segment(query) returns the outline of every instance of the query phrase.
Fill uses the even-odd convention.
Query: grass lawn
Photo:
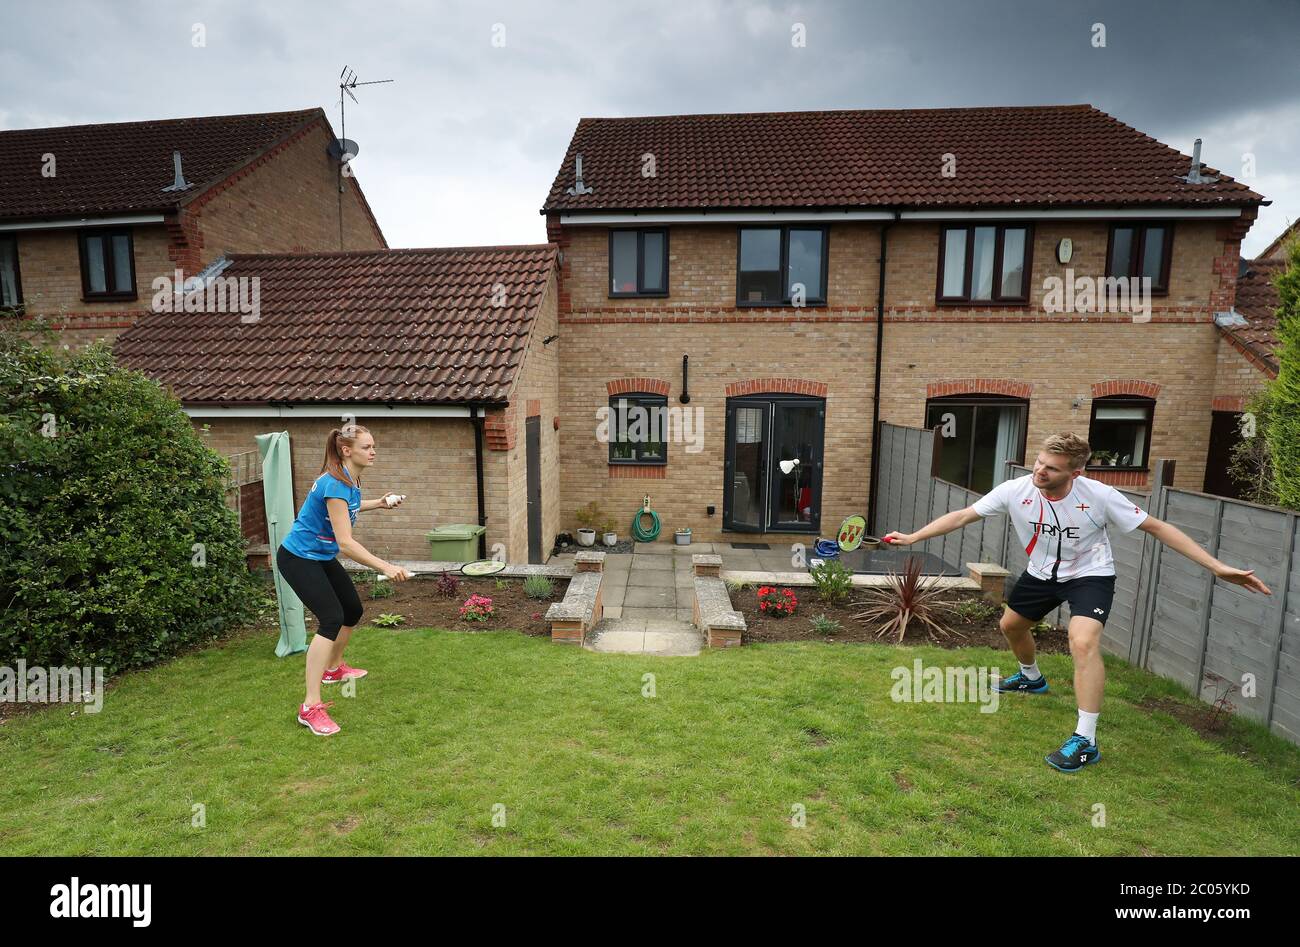
[[[355,635],[348,660],[371,671],[350,700],[329,689],[342,734],[316,738],[292,718],[301,695],[302,657],[274,658],[274,633],[250,634],[119,681],[96,716],[58,706],[7,721],[0,729],[0,854],[989,854],[1300,854],[1300,751],[1242,721],[1231,721],[1227,739],[1208,741],[1171,716],[1138,707],[1143,698],[1179,696],[1178,687],[1108,658],[1107,700],[1098,737],[1104,760],[1079,774],[1061,775],[1041,760],[1071,732],[1076,718],[1067,657],[1042,657],[1052,694],[1003,698],[996,713],[980,713],[978,704],[894,703],[890,670],[920,657],[926,664],[1011,665],[1006,652],[813,643],[757,645],[688,658],[600,655],[512,633],[362,630]],[[190,825],[196,802],[206,807],[206,827]],[[645,673],[654,673],[656,696],[641,696]],[[806,808],[806,827],[791,826],[794,805]],[[1106,827],[1093,827],[1095,804],[1105,805]],[[493,827],[495,804],[504,806],[505,826]]]

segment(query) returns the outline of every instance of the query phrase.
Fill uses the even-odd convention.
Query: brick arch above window
[[[607,391],[610,396],[635,392],[664,395],[668,395],[670,388],[669,382],[658,379],[642,377],[638,378],[623,378],[607,382]]]
[[[782,393],[807,395],[826,398],[829,386],[822,382],[792,378],[758,378],[726,385],[726,397],[736,397],[755,394]]]
[[[1029,399],[1033,389],[1033,384],[1010,379],[990,378],[971,378],[937,382],[927,384],[926,398],[935,398],[956,395],[979,394],[994,394]]]
[[[1139,396],[1156,399],[1162,387],[1156,383],[1138,379],[1116,379],[1091,384],[1092,398],[1121,395]]]

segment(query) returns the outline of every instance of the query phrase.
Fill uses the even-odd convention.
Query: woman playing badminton
[[[374,438],[364,426],[351,425],[331,431],[326,441],[324,463],[291,528],[275,554],[280,574],[319,622],[306,656],[306,699],[297,711],[297,720],[317,735],[332,735],[341,729],[329,716],[320,695],[321,684],[365,677],[366,671],[348,666],[341,658],[352,633],[364,611],[355,586],[336,556],[341,552],[353,560],[381,572],[389,580],[404,581],[410,573],[371,554],[351,536],[358,511],[395,508],[405,497],[392,494],[366,502],[361,499],[360,474],[375,462]]]

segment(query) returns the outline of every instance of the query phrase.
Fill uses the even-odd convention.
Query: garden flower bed
[[[552,578],[552,594],[546,598],[532,599],[525,594],[523,579],[494,577],[470,578],[458,576],[455,595],[445,596],[439,593],[440,576],[418,576],[401,583],[375,583],[367,573],[354,578],[365,610],[361,625],[372,624],[380,614],[400,614],[405,620],[393,629],[434,628],[470,631],[512,630],[538,636],[551,634],[543,616],[550,603],[562,600],[569,580]],[[461,617],[461,610],[472,595],[491,599],[491,613],[484,621],[472,621]],[[394,593],[380,598],[373,597],[374,589],[390,587]],[[308,613],[308,630],[314,631],[315,620]]]
[[[730,588],[732,607],[743,613],[747,626],[743,643],[792,641],[861,642],[896,643],[895,635],[876,636],[882,623],[863,624],[852,617],[866,608],[860,590],[853,590],[845,601],[834,605],[824,602],[814,587],[761,586],[773,590],[762,598],[789,602],[786,592],[793,592],[796,603],[794,614],[778,615],[776,609],[761,609],[759,587]],[[943,600],[961,605],[966,615],[943,619],[944,626],[953,633],[951,637],[932,640],[919,619],[910,622],[902,643],[936,645],[949,648],[981,646],[1004,650],[1008,645],[998,626],[1002,608],[990,608],[982,615],[977,597],[954,594]],[[1053,629],[1036,632],[1037,647],[1041,653],[1069,653],[1068,636],[1065,629]],[[822,634],[813,628],[812,619],[821,615],[838,622],[841,627],[833,634]]]

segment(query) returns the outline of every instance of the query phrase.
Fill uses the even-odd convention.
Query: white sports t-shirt
[[[1028,572],[1039,579],[1060,581],[1087,576],[1110,576],[1115,574],[1112,552],[1107,533],[1108,525],[1126,534],[1141,525],[1148,515],[1110,485],[1081,476],[1074,478],[1070,493],[1060,500],[1049,501],[1033,482],[1031,474],[1001,483],[971,506],[982,517],[1007,512],[1029,559]]]

